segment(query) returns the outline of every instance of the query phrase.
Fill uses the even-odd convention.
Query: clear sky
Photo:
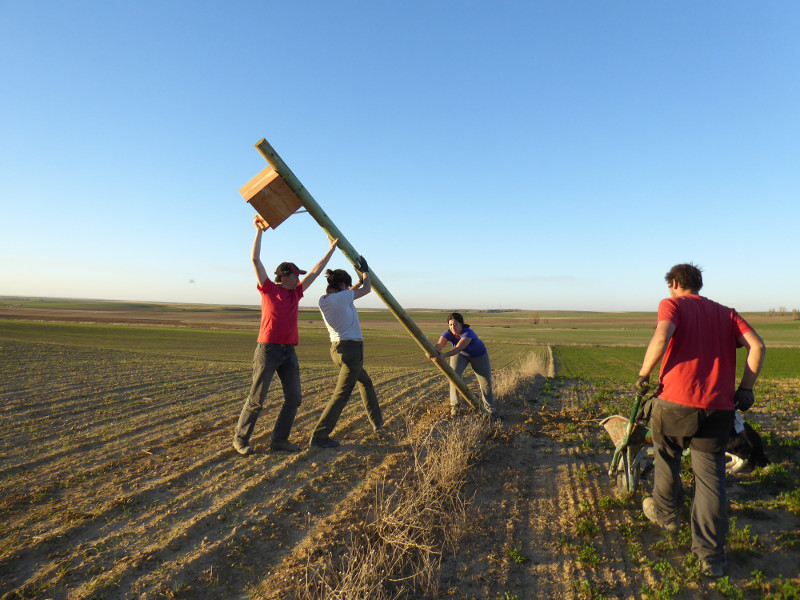
[[[674,263],[693,261],[705,270],[703,294],[743,311],[800,308],[800,243],[800,3],[793,1],[415,1],[260,1],[204,2],[139,0],[135,2],[0,0],[0,294],[256,305],[255,277],[250,261],[253,213],[237,190],[267,165],[253,145],[265,137],[403,306],[451,309],[505,309],[654,310],[667,291],[663,276]],[[325,235],[308,214],[298,214],[264,236],[262,258],[269,272],[284,259],[309,269],[328,249]],[[324,289],[321,279],[309,291],[303,305],[311,306]],[[374,294],[360,301],[362,306],[382,306]],[[339,253],[329,266],[350,266]]]

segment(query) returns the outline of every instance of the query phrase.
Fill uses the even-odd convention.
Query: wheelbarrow
[[[608,472],[609,477],[615,480],[617,493],[621,496],[626,496],[635,492],[643,475],[653,467],[654,457],[651,432],[646,425],[649,421],[649,413],[646,409],[649,402],[642,403],[644,396],[637,396],[629,419],[619,415],[609,416],[600,422],[610,436],[615,449]]]

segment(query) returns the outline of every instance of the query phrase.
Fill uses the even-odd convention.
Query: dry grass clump
[[[522,382],[536,376],[554,377],[554,367],[551,347],[539,347],[522,358],[516,366],[501,370],[493,375],[493,388],[496,396],[501,398],[515,392],[519,389]]]
[[[481,443],[488,435],[490,425],[483,419],[463,419],[441,423],[431,429],[425,438],[412,443],[412,465],[398,484],[391,487],[384,482],[376,491],[374,514],[353,531],[346,542],[349,551],[337,558],[330,552],[320,564],[306,566],[305,589],[296,591],[302,600],[319,599],[355,599],[387,600],[403,597],[412,592],[427,595],[436,594],[442,550],[454,548],[466,529],[467,515],[467,501],[461,496],[464,474]]]

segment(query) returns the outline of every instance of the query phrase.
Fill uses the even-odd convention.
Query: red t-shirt
[[[258,343],[267,343],[297,345],[299,340],[298,331],[298,310],[299,302],[303,295],[302,285],[298,285],[293,291],[284,288],[267,279],[257,288],[261,294],[261,308],[262,312]]]
[[[736,374],[736,350],[740,345],[737,338],[753,329],[735,310],[698,295],[690,295],[677,298],[668,298],[661,301],[658,310],[658,321],[670,321],[677,327],[669,342],[660,368],[660,398],[678,404],[706,409],[733,410]]]

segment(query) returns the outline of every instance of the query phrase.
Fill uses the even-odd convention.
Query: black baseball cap
[[[276,268],[275,274],[279,276],[283,276],[287,275],[294,274],[302,275],[307,273],[307,271],[301,269],[295,264],[291,262],[283,262]]]

